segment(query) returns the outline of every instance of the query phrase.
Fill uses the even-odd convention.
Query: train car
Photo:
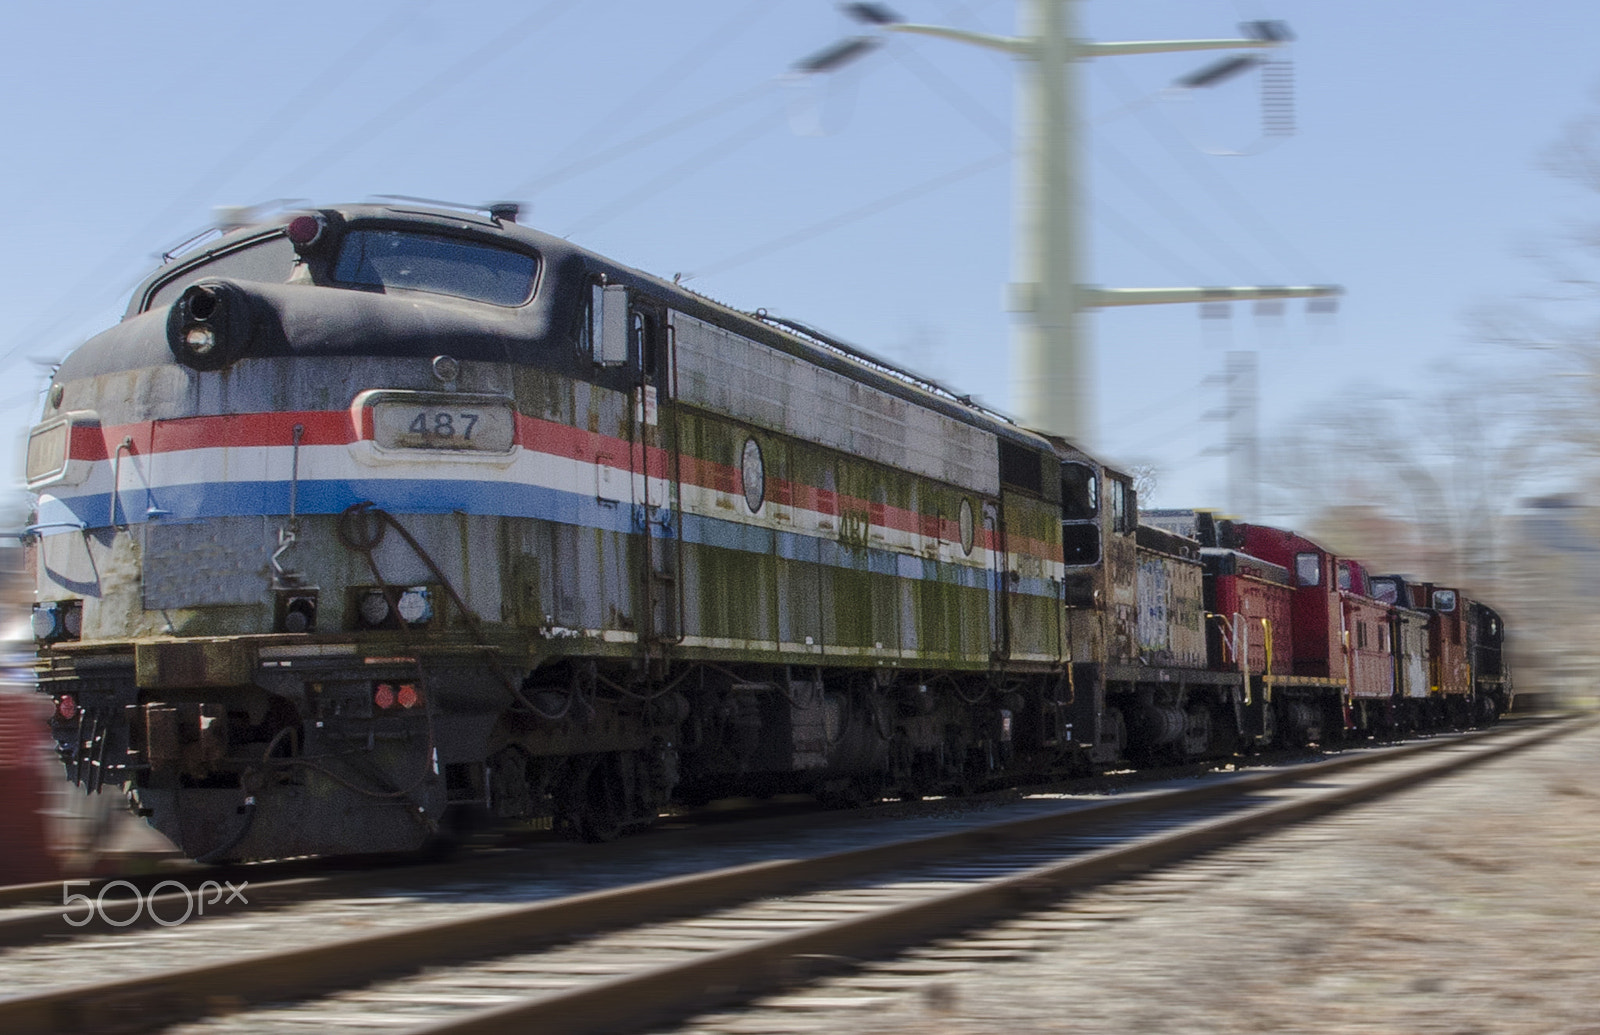
[[[1428,615],[1430,693],[1440,714],[1439,721],[1461,726],[1470,722],[1476,709],[1468,628],[1470,623],[1466,599],[1458,590],[1431,582],[1412,583],[1413,594]]]
[[[1073,659],[1073,683],[1080,708],[1074,720],[1090,748],[1090,761],[1101,763],[1125,756],[1137,759],[1188,759],[1232,753],[1242,745],[1239,710],[1245,691],[1239,674],[1208,665],[1204,567],[1191,525],[1166,527],[1142,520],[1131,476],[1098,463],[1058,441],[1062,462],[1062,537],[1066,574],[1064,600]]]
[[[958,394],[801,323],[736,310],[518,223],[513,208],[465,212],[397,205],[334,206],[234,230],[165,264],[137,287],[122,321],[72,352],[54,374],[27,449],[38,690],[52,699],[56,747],[68,779],[90,792],[125,787],[139,813],[190,857],[213,860],[418,849],[472,817],[546,820],[588,839],[606,839],[670,806],[728,793],[806,792],[831,801],[941,793],[1080,772],[1122,759],[1198,758],[1272,740],[1274,724],[1299,741],[1331,736],[1348,681],[1333,556],[1290,533],[1239,524],[1222,543],[1261,585],[1263,634],[1226,665],[1208,655],[1207,557],[1193,536],[1141,525],[1132,479],[1064,441],[1032,432]]]
[[[1348,580],[1352,570],[1319,544],[1296,533],[1259,524],[1231,521],[1218,523],[1217,542],[1276,565],[1289,572],[1292,584],[1290,648],[1293,674],[1276,681],[1271,718],[1278,739],[1290,742],[1333,742],[1341,739],[1352,718],[1349,707],[1352,668],[1346,628],[1346,593],[1339,582]]]
[[[42,690],[57,701],[55,732],[68,777],[89,790],[126,784],[140,812],[191,856],[213,859],[410,849],[429,842],[461,811],[550,819],[586,837],[605,838],[672,802],[733,790],[806,790],[843,800],[880,793],[922,794],[996,778],[1011,766],[1046,772],[1083,764],[1080,729],[1097,736],[1096,696],[1074,697],[1063,586],[1061,446],[812,329],[736,311],[518,224],[507,209],[484,215],[398,206],[346,206],[237,230],[159,269],[136,290],[123,321],[70,354],[55,374],[28,446]],[[1122,499],[1110,549],[1131,587],[1133,499]]]
[[[1510,669],[1504,658],[1505,627],[1499,614],[1486,604],[1471,599],[1467,605],[1470,664],[1477,710],[1476,721],[1493,722],[1509,709],[1513,693]]]
[[[1293,684],[1293,591],[1288,569],[1232,548],[1210,546],[1201,549],[1205,570],[1205,600],[1208,613],[1208,662],[1214,670],[1238,672],[1246,690],[1239,709],[1238,728],[1242,736],[1261,744],[1271,743],[1276,725],[1270,709],[1275,686]],[[1216,542],[1208,517],[1203,541]]]
[[[1357,560],[1341,559],[1337,562],[1336,579],[1339,589],[1341,634],[1347,666],[1347,701],[1351,712],[1346,718],[1347,726],[1365,729],[1394,726],[1396,720],[1395,705],[1396,694],[1394,629],[1396,618],[1394,605],[1375,598],[1365,569]]]
[[[1431,616],[1416,606],[1416,589],[1404,576],[1384,575],[1370,578],[1371,593],[1375,599],[1390,606],[1396,705],[1395,726],[1402,728],[1426,728],[1442,719],[1430,703],[1432,688],[1429,675],[1431,666],[1430,626]]]

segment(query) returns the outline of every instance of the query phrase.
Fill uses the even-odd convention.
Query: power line
[[[148,247],[148,241],[193,207],[196,199],[211,196],[218,187],[236,173],[243,161],[262,152],[293,117],[303,113],[316,100],[332,93],[361,67],[362,59],[377,53],[433,0],[414,0],[378,23],[329,64],[237,144],[218,159],[125,242],[113,250],[42,312],[60,315],[48,323],[30,325],[18,337],[18,341],[0,355],[0,367],[10,360],[18,350],[40,338],[48,338],[89,307],[74,303],[126,268],[128,251]],[[138,283],[146,275],[142,272],[125,291]]]
[[[682,279],[689,280],[711,276],[810,240],[856,221],[878,214],[1009,161],[1011,156],[1008,152],[994,155],[877,199],[829,218],[717,261]]]
[[[1103,72],[1103,80],[1124,102],[1124,111],[1132,110],[1138,115],[1147,133],[1188,167],[1188,171],[1215,200],[1225,208],[1242,227],[1256,235],[1258,240],[1290,268],[1302,271],[1315,281],[1328,280],[1306,256],[1241,195],[1231,183],[1198,153],[1162,113],[1146,106],[1143,102],[1128,100],[1136,90],[1121,71],[1107,65],[1095,70]]]
[[[643,132],[617,144],[534,177],[515,186],[507,195],[514,197],[524,197],[555,185],[609,163],[619,158],[723,114],[735,110],[772,91],[777,83],[774,79],[714,102],[668,123]]]
[[[311,157],[277,180],[268,193],[273,194],[290,189],[304,178],[338,158],[353,153],[356,144],[392,126],[402,113],[419,109],[443,96],[448,89],[468,80],[488,65],[491,60],[504,54],[539,29],[581,5],[570,0],[549,0],[530,14],[488,38],[485,43],[444,68],[354,128],[342,134],[337,141]]]
[[[689,73],[704,65],[708,58],[777,10],[777,6],[760,0],[755,0],[693,44],[677,59],[607,112],[592,121],[589,130],[570,142],[552,157],[552,161],[571,162],[583,148],[596,145],[642,114],[663,97]],[[526,187],[520,186],[504,196],[513,197]]]
[[[1094,207],[1094,214],[1096,218],[1110,227],[1116,234],[1179,277],[1192,283],[1199,283],[1209,279],[1196,267],[1182,259],[1139,228],[1138,224],[1103,202],[1097,202]]]
[[[1010,130],[1003,121],[983,107],[979,102],[913,48],[892,45],[889,49],[894,57],[907,67],[972,123],[1003,146],[1009,146],[1011,138]]]
[[[631,208],[706,167],[721,158],[725,158],[780,123],[769,113],[764,113],[758,118],[725,137],[718,140],[656,176],[631,192],[575,223],[562,235],[570,238],[595,229]]]
[[[1235,268],[1260,281],[1254,263],[1211,231],[1186,208],[1157,186],[1134,164],[1103,139],[1094,150],[1097,159],[1118,177],[1143,191],[1150,206],[1162,211],[1170,224],[1176,227],[1200,247],[1226,263],[1236,263]]]

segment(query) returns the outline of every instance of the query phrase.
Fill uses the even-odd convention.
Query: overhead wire
[[[598,145],[658,102],[691,72],[704,65],[709,58],[777,10],[777,6],[760,0],[755,0],[690,45],[678,58],[606,112],[593,119],[587,131],[565,145],[549,159],[551,163],[566,163],[581,158],[582,149]],[[515,196],[529,187],[524,182],[505,196]]]
[[[1169,224],[1176,228],[1198,246],[1230,265],[1237,271],[1254,276],[1259,272],[1255,264],[1241,252],[1215,234],[1197,217],[1151,180],[1113,146],[1102,139],[1094,150],[1097,159],[1115,175],[1144,192],[1148,205],[1163,213]]]
[[[884,196],[800,229],[780,236],[717,261],[683,277],[686,281],[715,275],[805,242],[859,220],[878,214],[1009,161],[1010,152],[993,155]]]
[[[1158,242],[1138,226],[1137,222],[1121,214],[1118,210],[1103,202],[1097,202],[1093,208],[1095,218],[1105,224],[1128,243],[1178,276],[1193,283],[1199,283],[1207,279],[1197,266],[1191,264]]]
[[[1319,283],[1327,280],[1311,261],[1240,193],[1236,187],[1196,150],[1158,109],[1142,104],[1135,106],[1128,102],[1135,89],[1125,75],[1108,65],[1096,68],[1106,85],[1124,101],[1125,108],[1137,114],[1147,133],[1183,164],[1213,199],[1223,206],[1244,229],[1256,235],[1257,239],[1290,268],[1302,270]]]
[[[713,102],[670,122],[642,132],[603,150],[571,161],[553,170],[538,175],[517,185],[508,193],[512,196],[520,197],[543,190],[600,167],[643,148],[726,113],[738,109],[775,89],[777,80],[768,80],[756,86]]]
[[[780,124],[770,112],[764,114],[667,169],[638,187],[571,225],[562,236],[570,237],[592,231],[718,160],[729,156]]]
[[[529,14],[490,36],[483,44],[446,66],[353,128],[344,132],[329,146],[310,156],[277,180],[267,193],[274,194],[289,189],[305,177],[329,164],[338,157],[350,154],[358,143],[394,126],[402,114],[417,110],[436,101],[451,89],[469,80],[496,58],[502,57],[528,37],[582,4],[582,0],[548,0]]]
[[[87,308],[80,299],[129,266],[128,253],[146,247],[149,240],[195,206],[195,198],[207,198],[236,173],[245,159],[260,153],[294,116],[305,111],[315,99],[330,93],[359,69],[364,62],[358,59],[376,54],[433,0],[417,0],[397,7],[331,61],[266,118],[256,122],[253,129],[211,164],[123,243],[111,251],[42,312],[57,315],[47,323],[35,323],[24,328],[15,342],[0,355],[0,365],[4,365],[25,345],[53,335]],[[117,297],[142,280],[146,273],[142,271]]]
[[[891,45],[885,49],[973,124],[1001,144],[1009,147],[1011,133],[1007,125],[918,52],[915,48]]]

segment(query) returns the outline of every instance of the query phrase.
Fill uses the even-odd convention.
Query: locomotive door
[[[666,309],[646,299],[635,297],[630,314],[630,363],[635,371],[633,437],[630,445],[635,523],[642,548],[642,595],[639,613],[641,643],[675,642],[681,638],[681,590],[678,577],[681,560],[679,470],[675,408],[672,404],[674,373],[673,329]]]

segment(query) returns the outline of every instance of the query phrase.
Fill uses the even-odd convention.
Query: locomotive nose
[[[225,280],[209,279],[188,286],[171,305],[167,323],[168,346],[179,362],[198,370],[216,370],[231,364],[245,353],[253,327],[251,297],[238,285]]]

